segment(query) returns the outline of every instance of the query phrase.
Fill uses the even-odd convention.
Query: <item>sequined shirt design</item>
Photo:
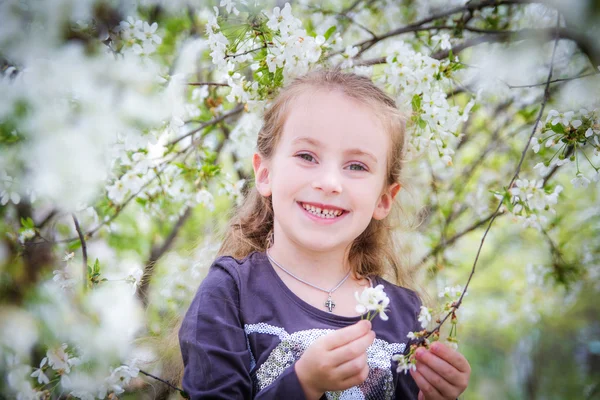
[[[248,341],[248,349],[251,355],[251,375],[256,391],[260,391],[272,383],[283,373],[285,369],[290,367],[316,339],[334,330],[332,329],[311,329],[298,331],[291,334],[287,333],[283,328],[263,323],[247,324],[243,327],[247,337],[252,334],[264,334],[278,336],[280,342],[271,352],[263,363],[257,368],[253,354]],[[391,370],[391,358],[393,354],[402,353],[405,348],[405,343],[389,343],[381,339],[375,339],[374,343],[367,349],[367,356],[369,368],[369,374],[365,382],[359,385],[343,391],[331,392],[326,393],[327,399],[394,399],[395,390],[393,376]]]

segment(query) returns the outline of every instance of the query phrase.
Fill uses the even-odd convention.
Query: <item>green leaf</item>
[[[562,124],[556,124],[551,126],[552,131],[556,132],[557,133],[565,133],[564,128]]]
[[[93,270],[92,271],[93,275],[100,274],[100,266],[98,258],[96,258],[93,266]]]
[[[72,242],[68,245],[68,248],[69,252],[72,252],[80,248],[81,246],[81,241],[77,240]]]
[[[326,31],[324,35],[325,39],[327,41],[336,30],[338,28],[334,25],[335,26],[332,26]]]
[[[30,229],[34,229],[35,227],[34,221],[29,217],[25,219],[23,218],[21,218],[21,224],[23,228]]]
[[[416,94],[417,95],[414,95],[411,101],[412,108],[415,112],[421,109],[421,96]]]

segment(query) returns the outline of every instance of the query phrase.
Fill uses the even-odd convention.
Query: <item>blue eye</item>
[[[349,169],[355,171],[365,171],[367,170],[362,164],[356,163],[352,163],[354,164],[350,164]]]

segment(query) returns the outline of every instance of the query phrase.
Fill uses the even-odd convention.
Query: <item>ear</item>
[[[253,156],[252,163],[254,171],[255,177],[255,186],[260,194],[265,197],[269,197],[272,193],[270,183],[270,172],[266,161],[260,154],[256,153]]]
[[[377,204],[373,214],[373,218],[377,220],[381,220],[385,218],[390,212],[395,198],[402,186],[398,183],[392,183],[382,194]]]

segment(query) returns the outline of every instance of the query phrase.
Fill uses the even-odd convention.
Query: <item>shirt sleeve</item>
[[[203,399],[243,398],[268,399],[279,399],[284,397],[288,400],[305,399],[304,395],[295,371],[295,364],[286,369],[272,384],[255,394],[250,373],[251,358],[244,329],[240,309],[240,291],[236,271],[216,261],[211,267],[207,276],[203,281],[184,318],[179,333],[179,339],[184,366],[182,385],[192,400]]]

